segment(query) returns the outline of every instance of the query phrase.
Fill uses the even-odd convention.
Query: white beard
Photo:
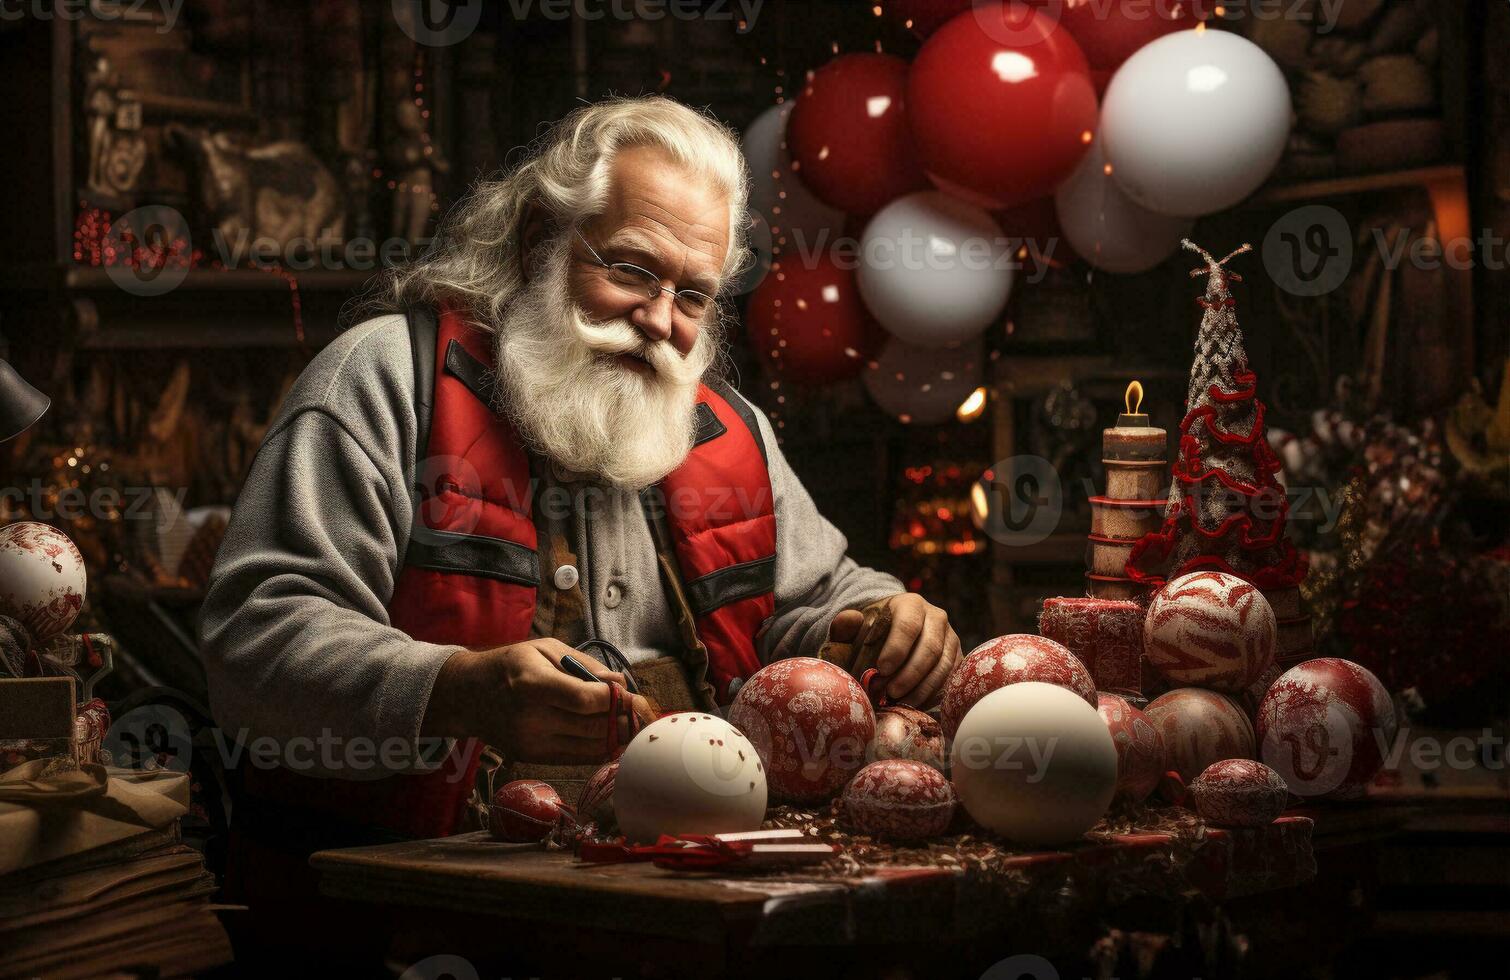
[[[509,303],[495,336],[495,360],[503,409],[531,448],[570,470],[596,477],[612,485],[636,490],[656,483],[681,464],[693,445],[696,389],[718,351],[717,329],[705,325],[685,359],[668,341],[653,342],[625,319],[593,324],[570,298],[567,282],[569,248],[562,242],[541,265],[546,270]],[[620,363],[617,354],[635,353],[655,370],[641,374]]]

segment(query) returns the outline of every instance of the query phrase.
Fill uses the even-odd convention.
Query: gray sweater
[[[267,435],[244,485],[212,573],[199,625],[213,713],[226,736],[389,741],[417,739],[435,677],[456,647],[417,641],[390,625],[386,610],[403,563],[413,517],[407,474],[412,473],[416,442],[412,358],[405,319],[389,315],[358,324],[320,353],[299,378]],[[846,555],[847,541],[820,513],[782,455],[769,422],[757,411],[768,453],[778,532],[774,618],[758,640],[763,660],[816,655],[834,614],[904,590],[894,577],[859,566]],[[660,581],[650,532],[635,493],[608,490],[608,499],[572,516],[593,634],[618,646],[632,662],[675,652],[681,645]],[[316,751],[311,772],[331,775],[361,775],[325,767]]]

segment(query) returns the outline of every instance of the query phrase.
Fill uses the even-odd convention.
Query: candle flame
[[[1134,380],[1129,383],[1125,393],[1125,406],[1129,415],[1140,413],[1144,393],[1141,382]]]

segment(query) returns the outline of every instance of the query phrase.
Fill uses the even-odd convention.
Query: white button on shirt
[[[604,604],[605,608],[614,609],[618,607],[623,597],[623,587],[617,582],[611,582],[607,587],[604,600]]]
[[[570,590],[578,584],[579,578],[578,569],[573,565],[562,565],[555,570],[553,580],[555,587],[559,590]]]

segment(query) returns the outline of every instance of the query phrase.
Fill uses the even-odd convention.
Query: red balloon
[[[1101,89],[1116,69],[1141,47],[1169,33],[1194,28],[1212,4],[1209,0],[1165,0],[1161,2],[1146,0],[1059,0],[1059,17],[1062,25],[1076,39],[1094,75],[1104,73]]]
[[[1098,103],[1085,57],[1067,30],[1060,29],[1056,18],[1024,4],[1005,0],[994,6],[980,6],[949,21],[923,46],[913,65],[908,86],[908,114],[920,158],[930,179],[941,189],[989,209],[1009,208],[1047,195],[1071,173],[1089,147],[1089,137],[1097,129]]]
[[[780,258],[751,297],[745,318],[752,345],[760,360],[777,376],[804,384],[828,384],[857,376],[877,347],[881,333],[868,314],[858,293],[853,270],[839,267],[831,253],[823,252],[808,260],[792,254]]]
[[[786,133],[794,170],[806,186],[823,201],[846,212],[869,214],[900,196],[929,186],[913,147],[905,109],[908,63],[897,57],[879,54],[851,54],[837,57],[813,73],[792,110]]]

